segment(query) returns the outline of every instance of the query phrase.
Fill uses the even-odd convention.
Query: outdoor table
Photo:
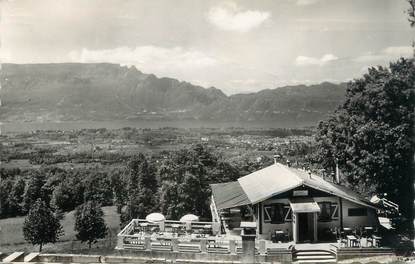
[[[140,223],[141,230],[144,234],[146,232],[148,227],[148,223]]]
[[[372,235],[373,240],[373,244],[376,248],[378,245],[378,244],[382,238],[378,236],[374,235]]]
[[[204,224],[203,229],[205,236],[206,234],[210,234],[212,227],[212,225],[205,225]]]
[[[214,248],[215,247],[217,246],[216,243],[216,239],[212,238],[209,239],[208,237],[207,241],[208,243],[208,247],[212,247],[211,246],[212,243]]]
[[[274,230],[275,241],[278,241],[276,242],[281,241],[281,243],[284,237],[284,233],[285,235],[284,231],[280,230],[276,230],[275,232]]]
[[[171,226],[173,230],[171,231],[174,233],[178,233],[178,230],[180,225],[178,224],[172,224]]]
[[[160,242],[161,245],[170,245],[171,243],[172,238],[170,237],[165,236],[161,236],[156,239]]]
[[[357,238],[353,235],[348,235],[346,236],[347,238],[347,242],[348,246],[353,247],[355,246],[357,242]]]

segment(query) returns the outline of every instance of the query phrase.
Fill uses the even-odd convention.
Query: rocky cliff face
[[[324,83],[310,86],[288,86],[249,94],[225,95],[221,90],[214,88],[205,88],[169,78],[158,78],[154,75],[142,73],[134,67],[124,67],[113,64],[100,63],[96,64],[64,63],[60,64],[29,64],[23,65],[3,64],[0,75],[2,88],[0,92],[2,103],[0,110],[0,121],[33,121],[96,120],[131,119],[166,119],[170,120],[185,119],[228,121],[281,121],[288,120],[302,122],[306,125],[313,124],[324,117],[327,113],[334,110],[344,97],[345,84]]]

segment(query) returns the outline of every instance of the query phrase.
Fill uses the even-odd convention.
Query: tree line
[[[60,223],[64,212],[75,210],[76,223],[74,228],[78,233],[77,238],[91,245],[96,239],[105,237],[106,229],[101,206],[115,205],[120,215],[121,228],[134,218],[143,218],[151,212],[160,211],[168,218],[177,219],[188,213],[196,214],[205,219],[210,219],[209,200],[211,193],[209,184],[234,180],[241,176],[239,170],[224,159],[221,154],[210,149],[205,145],[198,144],[185,149],[174,151],[164,151],[155,156],[147,156],[140,153],[130,158],[125,167],[114,168],[110,171],[103,171],[97,168],[67,169],[55,167],[43,167],[38,170],[23,172],[18,169],[6,170],[1,168],[0,195],[0,218],[26,215],[23,231],[26,240],[41,247],[46,243],[55,243],[63,233]],[[252,171],[263,165],[259,163],[249,163],[243,169]]]

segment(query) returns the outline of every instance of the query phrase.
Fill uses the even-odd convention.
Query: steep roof
[[[302,185],[303,181],[295,172],[288,167],[278,163],[265,168],[254,172],[238,179],[238,181],[244,191],[250,200],[253,204],[264,200],[275,195],[289,190]]]
[[[271,197],[282,193],[303,185],[325,192],[329,193],[364,206],[375,207],[372,203],[357,193],[345,187],[326,181],[317,175],[313,174],[309,175],[306,171],[289,167],[278,163],[277,163],[270,166],[247,175],[238,179],[239,184],[253,205],[254,204],[263,201]]]

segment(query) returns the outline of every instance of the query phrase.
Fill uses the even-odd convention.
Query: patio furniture
[[[344,231],[343,233],[340,228],[335,227],[334,230],[334,231],[336,234],[336,239],[339,244],[340,248],[343,244],[346,248],[347,244],[347,239],[344,235]]]
[[[345,228],[344,226],[343,231],[346,235],[350,235],[353,231],[352,228],[346,227]]]
[[[212,225],[207,224],[209,225],[204,225],[203,228],[203,234],[206,235],[210,235],[212,231]]]
[[[373,241],[373,237],[371,236],[373,236],[374,228],[369,226],[363,228],[363,236],[366,240],[366,246],[369,246],[369,243],[372,248],[374,245]]]
[[[290,233],[288,229],[286,229],[286,232],[284,234],[284,240],[285,242],[289,242],[290,240]]]
[[[358,245],[359,244],[361,244],[358,241],[357,237],[353,235],[348,235],[346,236],[347,238],[347,246],[350,247],[354,247]]]
[[[380,244],[382,237],[376,235],[372,235],[373,241],[373,246],[376,247],[380,247]]]
[[[271,236],[271,239],[273,243],[283,242],[284,238],[285,238],[285,234],[283,230],[281,230],[277,229],[276,231],[275,229]]]
[[[178,235],[178,233],[180,225],[178,224],[173,224],[171,225],[172,229],[172,233]]]
[[[360,227],[358,227],[354,229],[352,233],[353,233],[353,234],[356,238],[357,240],[355,244],[356,245],[360,247],[361,247],[361,241],[363,233],[362,228]]]
[[[148,229],[148,223],[140,223],[140,231],[144,233],[147,233]]]

